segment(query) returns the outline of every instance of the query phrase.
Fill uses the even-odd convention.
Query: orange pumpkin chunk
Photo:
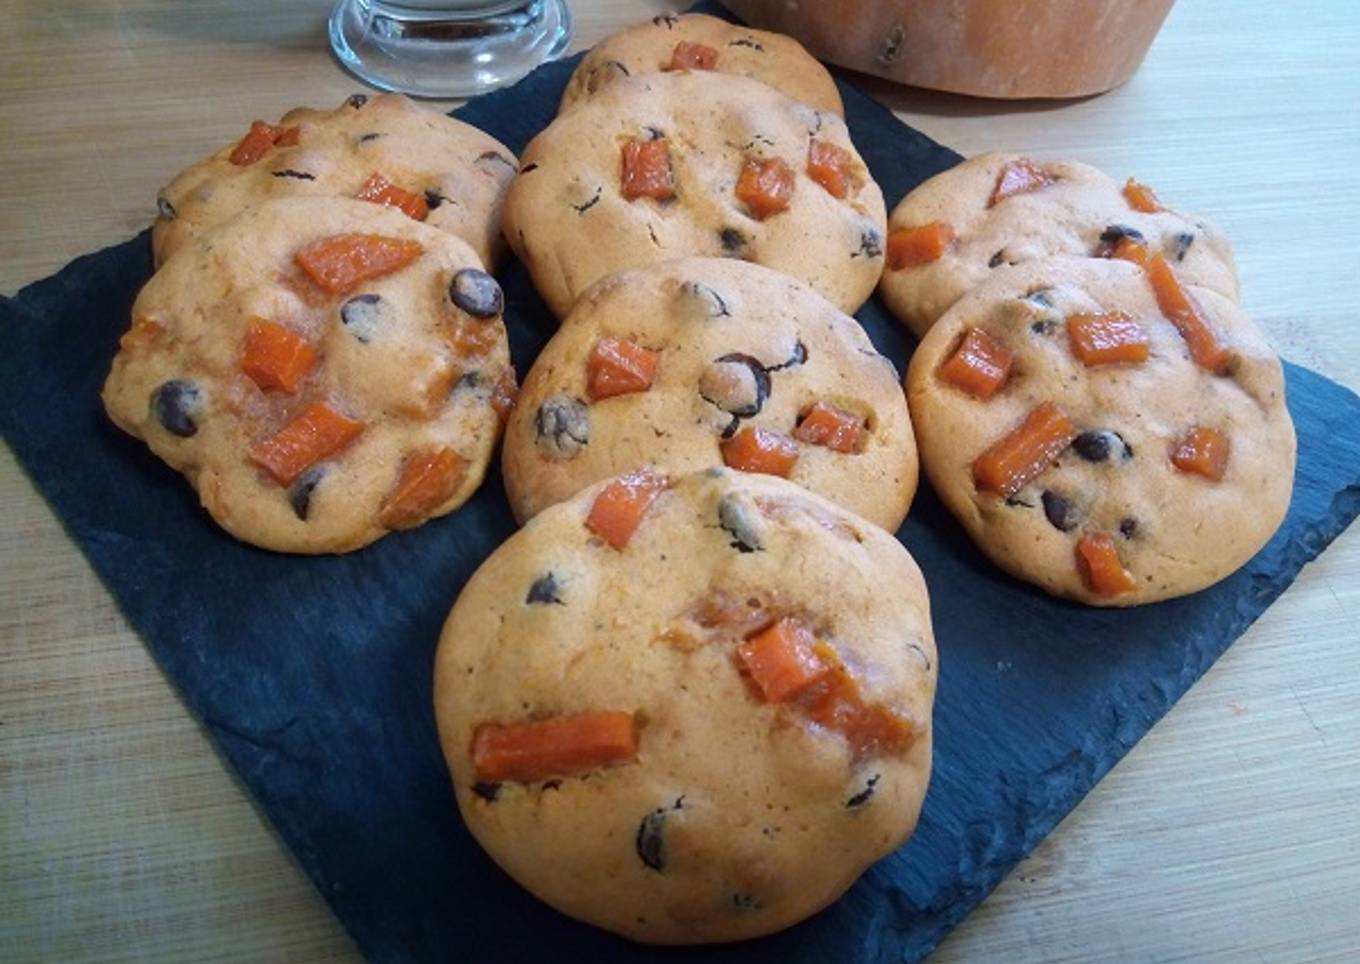
[[[157,342],[165,330],[159,323],[147,318],[139,318],[134,323],[131,328],[120,337],[119,344],[121,350],[134,350],[149,346]]]
[[[1181,471],[1198,474],[1214,482],[1220,481],[1225,473],[1230,453],[1230,443],[1226,436],[1212,428],[1195,427],[1177,444],[1171,455],[1172,462]]]
[[[1088,367],[1118,363],[1140,364],[1147,359],[1149,352],[1148,334],[1136,320],[1122,310],[1099,313],[1075,313],[1067,317],[1067,331],[1072,352]]]
[[[454,494],[463,477],[467,462],[451,449],[446,447],[408,456],[393,490],[388,495],[380,512],[379,521],[390,530],[407,529],[420,525],[434,511]]]
[[[780,157],[761,160],[749,160],[743,167],[736,186],[735,195],[746,207],[753,218],[762,221],[786,209],[794,192],[795,184],[795,173]]]
[[[680,41],[675,45],[667,70],[714,70],[717,64],[718,56],[718,50],[703,44],[686,41]]]
[[[1146,269],[1160,310],[1177,329],[1186,343],[1193,361],[1200,367],[1217,374],[1224,374],[1231,368],[1236,356],[1220,343],[1216,334],[1194,298],[1183,288],[1166,259],[1160,253],[1149,257]]]
[[[1114,259],[1124,260],[1137,265],[1146,269],[1148,262],[1148,251],[1144,244],[1132,238],[1126,236],[1120,238],[1109,256]]]
[[[797,461],[799,453],[798,443],[787,436],[765,429],[748,426],[720,444],[725,465],[741,471],[787,477]]]
[[[257,120],[252,122],[248,132],[235,147],[227,159],[232,165],[245,166],[256,162],[268,152],[275,144],[278,133],[273,126],[263,121]]]
[[[809,144],[807,164],[807,172],[810,178],[819,184],[830,194],[840,200],[847,196],[853,162],[850,152],[830,142],[814,139]]]
[[[585,520],[585,525],[614,549],[624,550],[647,510],[668,483],[666,479],[647,467],[624,475],[610,482],[599,492]]]
[[[624,198],[630,201],[642,197],[647,197],[660,201],[669,200],[675,196],[675,185],[668,144],[664,138],[641,140],[634,138],[623,145],[622,156],[621,191]]]
[[[424,250],[420,243],[412,240],[369,234],[341,234],[320,239],[301,248],[294,255],[295,263],[316,285],[333,294],[343,293],[366,281],[400,270],[421,256]]]
[[[1130,176],[1122,190],[1125,198],[1132,209],[1144,213],[1157,213],[1162,211],[1163,207],[1154,192],[1148,187],[1137,182]]]
[[[423,196],[405,190],[392,184],[380,173],[374,172],[356,195],[358,199],[396,208],[417,221],[424,221],[428,214],[428,205]]]
[[[839,408],[824,401],[818,401],[801,420],[793,432],[793,437],[800,441],[825,447],[840,453],[854,454],[863,450],[866,435],[865,418]]]
[[[643,347],[630,340],[606,336],[598,340],[587,359],[587,390],[592,402],[618,395],[647,391],[653,383],[661,353]]]
[[[496,323],[495,319],[484,319],[469,317],[459,317],[454,321],[451,342],[458,357],[467,358],[486,354],[494,348],[501,338],[502,326]]]
[[[1051,402],[1044,402],[1034,408],[1020,425],[983,452],[973,463],[973,476],[978,489],[1009,497],[1043,473],[1069,445],[1079,432],[1061,409]]]
[[[951,225],[940,220],[916,227],[894,229],[889,233],[887,245],[887,265],[893,270],[919,266],[936,261],[946,253],[955,240],[955,235]]]
[[[1002,169],[988,203],[989,208],[1011,197],[1040,190],[1054,183],[1053,179],[1043,172],[1027,159],[1019,159],[1008,162]]]
[[[517,384],[516,373],[512,367],[507,366],[498,378],[492,389],[490,397],[490,404],[503,424],[506,420],[517,399],[519,389]]]
[[[621,711],[594,711],[514,724],[485,724],[478,726],[473,736],[472,761],[477,778],[482,781],[531,783],[554,777],[579,776],[599,768],[637,761],[639,739],[634,715]]]
[[[314,366],[318,354],[315,347],[295,332],[270,320],[255,317],[251,322],[242,346],[240,369],[264,391],[276,390],[292,395]]]
[[[1087,589],[1098,596],[1115,596],[1135,589],[1137,584],[1133,576],[1123,565],[1118,554],[1113,535],[1105,532],[1086,533],[1078,540],[1075,551],[1077,567]]]
[[[274,435],[256,442],[248,451],[249,459],[267,471],[280,485],[289,485],[308,468],[344,448],[358,436],[363,428],[362,423],[339,414],[321,401],[311,403]]]
[[[961,390],[981,400],[990,399],[1006,384],[1013,362],[1013,354],[1005,344],[981,329],[973,328],[966,333],[954,354],[940,366],[939,376]]]
[[[826,675],[832,669],[822,662],[813,651],[814,637],[811,631],[799,621],[786,616],[738,647],[736,652],[740,667],[756,686],[766,702],[777,703],[789,700]]]
[[[860,759],[880,753],[900,752],[908,747],[914,735],[910,722],[900,714],[886,706],[865,701],[854,678],[845,667],[832,647],[818,642],[814,647],[814,654],[830,669],[824,676],[799,693],[795,699],[812,722],[824,729],[839,733],[846,739],[855,758]]]

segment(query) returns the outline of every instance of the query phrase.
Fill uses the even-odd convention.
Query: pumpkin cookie
[[[666,14],[604,38],[586,54],[568,82],[559,109],[565,111],[621,77],[674,70],[706,70],[752,78],[818,110],[844,115],[841,98],[830,73],[795,40],[786,35],[751,29],[703,14]]]
[[[756,81],[701,70],[621,78],[555,120],[525,148],[521,172],[511,185],[503,216],[504,233],[554,314],[563,318],[578,295],[605,274],[684,256],[723,256],[761,263],[810,284],[840,309],[851,314],[870,295],[881,271],[885,219],[882,195],[850,141],[844,122],[836,115],[801,104]]]
[[[994,153],[977,156],[922,183],[896,206],[889,219],[888,259],[879,290],[889,309],[919,337],[957,300],[999,268],[1052,255],[1106,257],[1121,238],[1130,237],[1169,259],[1187,283],[1208,288],[1235,301],[1239,291],[1230,243],[1214,226],[1164,207],[1150,189],[1131,180],[1122,185],[1095,168],[1076,162],[1034,162],[1014,154]]]
[[[507,427],[502,471],[512,508],[521,521],[597,481],[649,462],[680,473],[719,464],[786,477],[892,531],[900,525],[917,487],[916,453],[906,403],[892,363],[877,353],[859,325],[805,285],[759,265],[722,259],[687,259],[608,276],[586,292],[534,364]]]
[[[514,391],[499,287],[466,243],[395,211],[346,198],[292,198],[259,205],[200,237],[164,266],[141,291],[102,396],[112,420],[189,478],[212,517],[236,537],[268,549],[304,553],[341,552],[360,547],[394,529],[410,528],[462,505],[483,479]]]
[[[1285,402],[1281,364],[1261,334],[1234,303],[1213,291],[1184,284],[1167,257],[1127,241],[1116,260],[1050,258],[996,270],[988,281],[960,299],[925,336],[912,359],[906,385],[923,464],[934,488],[983,551],[1007,571],[1052,593],[1095,605],[1133,605],[1191,593],[1223,579],[1248,561],[1279,527],[1289,504],[1295,464],[1295,436]]]
[[[403,95],[388,93],[374,96],[355,94],[331,112],[297,107],[274,124],[256,120],[242,139],[188,168],[161,190],[152,235],[154,257],[158,265],[207,229],[230,218],[249,206],[289,196],[314,195],[352,197],[394,207],[412,218],[452,234],[469,244],[485,266],[496,267],[505,247],[499,236],[499,212],[506,188],[518,167],[512,152],[485,132],[440,113],[419,106]]]
[[[894,536],[787,481],[717,468],[672,480],[648,469],[594,486],[537,516],[493,553],[465,586],[444,628],[436,657],[434,710],[464,822],[493,859],[526,888],[563,912],[637,940],[658,943],[698,943],[748,938],[788,927],[837,899],[869,864],[900,847],[915,825],[929,777],[936,664],[925,584],[915,563]]]

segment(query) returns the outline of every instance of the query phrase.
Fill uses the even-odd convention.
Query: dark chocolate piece
[[[529,589],[525,600],[526,604],[533,604],[546,605],[550,604],[565,605],[560,593],[561,586],[553,572],[549,571],[535,580]]]
[[[479,781],[473,784],[472,789],[476,795],[489,802],[495,802],[501,789],[501,783],[483,781]]]
[[[271,172],[272,176],[278,178],[289,178],[308,181],[314,181],[316,178],[314,174],[289,168]]]
[[[200,401],[200,391],[197,385],[190,381],[182,379],[172,379],[160,385],[151,395],[151,409],[156,419],[166,430],[179,437],[191,437],[197,432],[197,424],[192,416]]]
[[[572,205],[573,209],[581,216],[600,202],[602,195],[602,187],[597,187],[592,197],[580,205]]]
[[[768,374],[758,359],[742,353],[729,353],[716,359],[708,372],[722,372],[733,377],[716,380],[701,378],[701,394],[704,399],[722,410],[740,418],[749,418],[759,413],[769,395],[771,386]],[[716,366],[742,366],[750,375],[749,383],[742,375],[737,374],[738,369],[717,369]],[[725,389],[725,394],[719,394],[719,388]]]
[[[1058,530],[1066,532],[1072,530],[1076,524],[1075,514],[1072,505],[1066,497],[1050,490],[1045,490],[1041,495],[1044,512],[1047,519]]]
[[[764,52],[764,47],[757,41],[752,38],[739,38],[728,43],[728,46],[736,46],[747,47],[759,52]]]
[[[718,511],[720,527],[732,537],[731,546],[744,554],[763,550],[759,534],[758,514],[752,511],[749,505],[734,493],[727,493],[720,501]]]
[[[321,481],[325,473],[324,466],[316,466],[307,470],[292,486],[288,491],[288,501],[298,519],[307,521],[313,495],[315,490]]]
[[[368,102],[368,95],[361,93],[357,93],[350,96],[346,101],[347,106],[356,109],[363,107]]]
[[[1136,519],[1129,517],[1122,519],[1119,525],[1119,530],[1122,536],[1129,539],[1133,538],[1136,534],[1138,526]]]
[[[157,201],[158,216],[165,220],[173,220],[177,217],[177,212],[169,200],[162,196],[158,196]]]
[[[343,303],[340,309],[341,320],[346,330],[362,343],[368,343],[376,332],[382,311],[382,299],[378,294],[368,293],[355,296]]]
[[[1125,225],[1115,224],[1106,227],[1099,237],[1099,242],[1093,255],[1094,257],[1111,258],[1120,240],[1127,238],[1141,243],[1145,241],[1144,235],[1136,229]]]
[[[476,318],[489,319],[498,316],[504,308],[504,299],[502,289],[493,277],[484,271],[474,268],[465,268],[458,271],[453,277],[449,286],[449,293],[452,301],[459,309]]]
[[[722,229],[719,233],[720,240],[724,251],[734,253],[741,250],[746,245],[746,238],[735,228],[728,227]]]
[[[557,393],[545,399],[535,416],[535,424],[538,446],[551,458],[572,458],[589,442],[589,414],[585,402],[563,393]]]
[[[862,806],[867,803],[874,794],[876,785],[880,778],[880,774],[875,774],[868,779],[864,788],[845,801],[845,807],[849,809],[854,809]]]

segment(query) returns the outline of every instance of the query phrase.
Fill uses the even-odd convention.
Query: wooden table
[[[1360,529],[1345,534],[940,950],[938,960],[1357,960],[1360,950]],[[0,960],[346,960],[358,957],[350,941],[247,798],[6,449],[0,467]],[[872,85],[913,125],[965,152],[1014,147],[1040,157],[1078,156],[1118,174],[1135,173],[1179,205],[1217,218],[1236,241],[1247,307],[1285,355],[1360,389],[1360,321],[1356,281],[1360,231],[1360,35],[1351,0],[1239,0],[1231,5],[1184,1],[1174,11],[1143,69],[1124,90],[1078,103],[998,104]],[[243,4],[233,0],[11,0],[0,13],[0,290],[11,292],[81,253],[128,238],[153,217],[155,189],[180,168],[235,137],[252,117],[274,118],[294,104],[332,105],[358,87],[326,53],[324,0]],[[663,8],[647,0],[576,0],[576,47]]]

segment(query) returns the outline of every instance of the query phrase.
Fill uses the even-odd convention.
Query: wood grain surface
[[[1356,961],[1360,952],[1360,528],[1342,536],[937,953],[940,961]],[[357,952],[211,746],[6,449],[0,473],[0,960],[328,961],[357,959]],[[1286,356],[1360,389],[1356,227],[1360,213],[1360,33],[1353,0],[1180,2],[1134,81],[1109,95],[1073,103],[1001,104],[866,84],[912,124],[964,153],[1011,147],[1042,157],[1078,156],[1118,175],[1135,173],[1171,201],[1219,221],[1236,242],[1247,308]],[[324,0],[66,0],[9,0],[0,9],[0,286],[8,294],[82,253],[128,238],[153,217],[155,190],[181,168],[235,137],[253,117],[273,118],[298,103],[329,106],[359,87],[327,54]],[[664,8],[646,0],[575,0],[576,48]]]

